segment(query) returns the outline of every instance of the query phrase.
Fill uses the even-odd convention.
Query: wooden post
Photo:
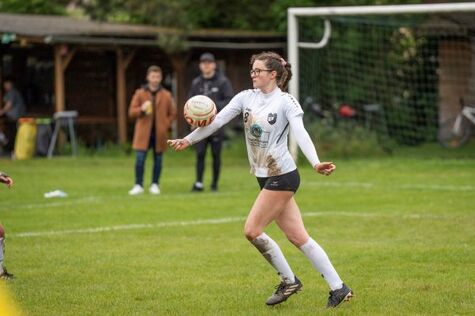
[[[440,41],[438,53],[438,69],[439,111],[439,123],[443,123],[450,118],[457,116],[460,110],[460,100],[467,96],[468,84],[470,80],[471,56],[470,44],[462,41],[457,42],[453,41]]]
[[[177,133],[178,137],[184,136],[185,129],[183,115],[183,106],[186,101],[187,93],[185,90],[185,76],[186,64],[190,56],[186,55],[176,54],[171,57],[172,64],[175,72],[176,77],[177,101],[176,99],[177,109]]]
[[[67,51],[67,46],[60,44],[55,46],[54,51],[55,80],[55,112],[65,111],[65,86],[64,73],[69,64],[74,56],[76,52],[76,48],[72,49],[71,51]]]
[[[117,55],[117,67],[116,80],[117,114],[118,139],[120,144],[125,144],[127,141],[127,116],[126,93],[126,71],[131,61],[135,54],[135,50],[126,57],[123,52],[119,47],[116,51]]]
[[[76,47],[69,52],[67,46],[63,44],[59,44],[54,47],[54,64],[55,78],[54,76],[55,84],[55,112],[60,112],[65,111],[65,78],[64,74],[69,64],[74,56],[76,52]],[[58,140],[58,144],[61,146],[65,143],[65,139],[64,135],[60,132]]]
[[[64,81],[64,73],[62,55],[62,49],[61,45],[56,45],[54,49],[54,58],[55,80],[55,111],[57,112],[64,111],[65,107]]]

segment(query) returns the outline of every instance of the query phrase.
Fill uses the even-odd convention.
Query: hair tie
[[[282,58],[280,58],[280,62],[283,67],[285,67],[287,64],[287,62]]]

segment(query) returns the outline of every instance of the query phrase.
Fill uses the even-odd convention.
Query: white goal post
[[[360,16],[412,14],[449,13],[462,12],[475,12],[475,3],[466,3],[421,4],[407,5],[386,5],[364,6],[330,7],[320,7],[288,8],[287,15],[287,23],[288,59],[292,66],[293,77],[289,84],[289,91],[300,103],[299,94],[299,48],[316,49],[320,49],[326,46],[331,39],[331,24],[325,17],[346,16]],[[298,17],[322,17],[324,25],[324,32],[321,41],[316,43],[302,42],[299,41],[299,28]],[[295,140],[291,137],[289,143],[290,150],[293,157],[297,160],[298,149]]]

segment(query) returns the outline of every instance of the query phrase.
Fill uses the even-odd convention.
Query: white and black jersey
[[[296,169],[296,165],[287,147],[289,129],[293,132],[300,147],[307,158],[314,167],[319,161],[315,148],[303,125],[302,117],[303,111],[300,105],[294,97],[277,88],[266,95],[258,89],[246,90],[236,95],[230,102],[217,116],[213,123],[206,127],[199,128],[185,138],[192,144],[206,137],[241,113],[244,122],[247,150],[252,173],[258,177],[266,177],[275,176],[287,173]]]

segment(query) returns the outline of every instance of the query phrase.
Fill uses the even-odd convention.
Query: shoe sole
[[[345,302],[349,302],[352,297],[353,299],[354,294],[353,296],[353,291],[350,290],[350,291],[338,305],[337,305],[333,307],[337,307],[341,305],[341,304]]]
[[[303,284],[300,284],[300,287],[299,287],[292,293],[286,297],[285,298],[284,300],[278,302],[272,303],[267,303],[266,301],[266,305],[271,306],[277,305],[284,302],[291,296],[298,293],[298,292],[302,290]]]

